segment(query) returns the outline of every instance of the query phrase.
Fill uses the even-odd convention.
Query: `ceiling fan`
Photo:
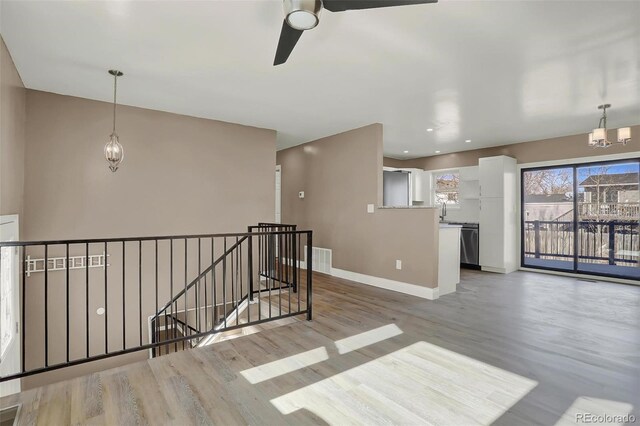
[[[324,9],[334,12],[340,12],[344,11],[421,4],[434,3],[439,0],[284,0],[285,16],[277,48],[274,62],[274,66],[286,62],[293,49],[303,32],[314,28],[318,25],[320,11]]]

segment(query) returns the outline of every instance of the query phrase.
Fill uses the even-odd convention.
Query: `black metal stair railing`
[[[151,320],[153,341],[160,344],[185,334],[189,337],[211,330],[217,333],[262,321],[263,313],[270,320],[295,315],[299,306],[299,298],[293,297],[293,310],[291,296],[297,293],[299,247],[295,235],[296,225],[268,223],[259,223],[258,225],[248,227],[248,235],[238,239],[230,246],[224,241],[222,254],[159,310]],[[183,341],[181,349],[177,342],[172,349],[166,344],[153,351],[154,356],[196,346],[200,343],[201,338],[193,338],[190,343]],[[212,298],[198,297],[201,292],[200,285],[207,289],[207,280],[215,288],[221,280],[223,289],[230,287],[229,291],[213,292]],[[247,252],[248,272],[243,271],[243,249]],[[176,317],[181,314],[188,319],[186,328]],[[185,312],[181,312],[177,306],[189,306]],[[252,302],[257,302],[252,315]],[[284,294],[285,306],[282,305],[284,291],[290,294]],[[268,303],[267,308],[262,310],[263,303]],[[255,275],[252,270],[254,266],[258,268]],[[191,315],[193,327],[188,325]],[[260,295],[264,295],[264,302],[260,299]],[[246,274],[247,281],[242,280]],[[226,281],[228,277],[230,286]]]
[[[0,248],[11,247],[16,250],[2,250],[1,256],[17,256],[20,300],[18,311],[9,313],[21,322],[16,337],[20,344],[20,366],[16,371],[0,376],[2,382],[93,361],[148,350],[152,356],[183,348],[198,346],[215,333],[299,315],[312,319],[312,266],[311,261],[312,231],[297,231],[294,225],[261,224],[250,227],[246,233],[236,233],[126,238],[1,242]]]

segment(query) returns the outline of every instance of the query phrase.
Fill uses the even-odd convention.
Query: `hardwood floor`
[[[0,400],[0,407],[23,403],[19,424],[266,424],[501,424],[573,424],[578,413],[619,415],[631,413],[640,423],[640,287],[589,281],[525,272],[500,275],[465,270],[457,292],[429,301],[318,274],[314,278],[314,321],[293,321],[265,331],[51,385]]]

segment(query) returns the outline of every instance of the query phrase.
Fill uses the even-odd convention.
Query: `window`
[[[638,237],[640,230],[640,159],[636,159],[522,169],[521,265],[527,267],[565,271],[640,280],[640,241]]]
[[[433,173],[434,202],[437,205],[445,204],[450,205],[459,205],[459,171],[445,171],[443,172],[437,172]]]

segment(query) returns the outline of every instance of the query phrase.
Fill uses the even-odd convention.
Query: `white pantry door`
[[[21,349],[20,340],[19,285],[19,259],[17,247],[2,247],[0,254],[0,375],[4,376],[20,372],[20,353]],[[0,241],[17,241],[19,236],[18,215],[0,216]],[[15,393],[20,392],[20,379],[0,383],[0,397]]]

